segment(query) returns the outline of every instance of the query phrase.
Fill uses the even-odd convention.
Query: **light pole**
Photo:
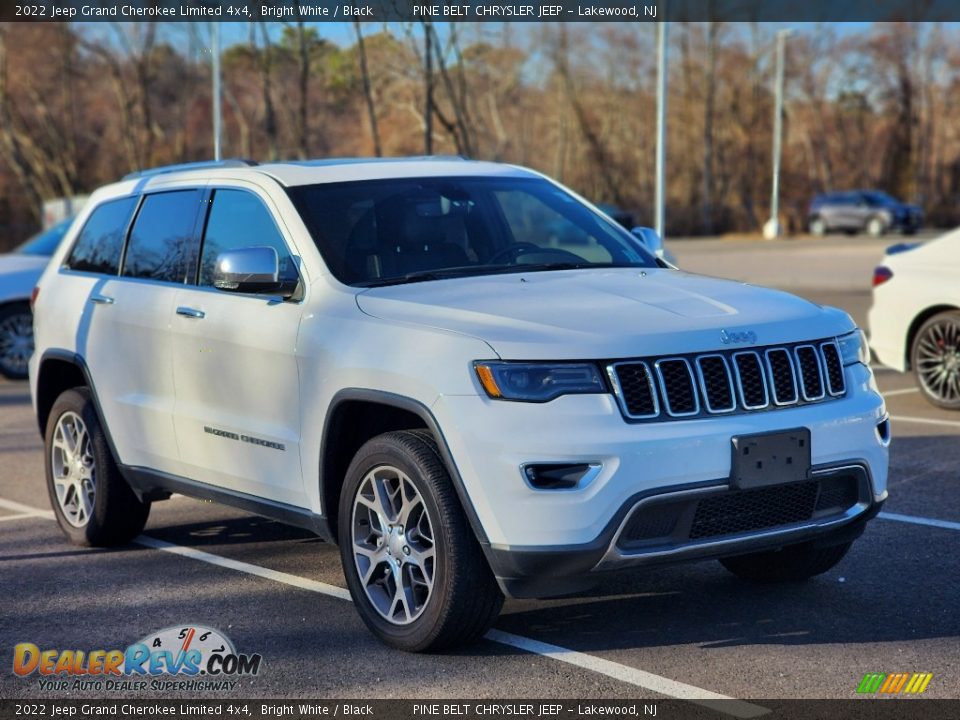
[[[221,160],[221,85],[220,62],[220,42],[219,23],[214,21],[211,25],[212,53],[212,104],[213,124],[214,158],[217,161]]]
[[[657,134],[656,157],[655,206],[654,228],[662,239],[665,233],[665,178],[666,132],[667,80],[667,22],[657,22],[657,54],[658,58],[657,81]]]
[[[776,41],[776,68],[773,143],[773,169],[770,211],[770,218],[764,227],[763,232],[765,239],[774,239],[782,234],[782,229],[779,222],[779,190],[782,136],[783,99],[785,49],[786,39],[791,32],[790,28],[778,31]]]

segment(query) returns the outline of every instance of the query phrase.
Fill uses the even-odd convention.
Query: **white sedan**
[[[27,363],[33,351],[33,334],[30,301],[32,291],[46,266],[71,224],[73,218],[69,218],[36,235],[8,254],[0,255],[0,374],[12,379],[23,379],[27,377]]]
[[[892,246],[873,274],[873,305],[869,312],[870,344],[875,355],[882,364],[899,371],[913,370],[921,391],[928,401],[941,408],[960,410],[960,284],[957,279],[960,272],[960,228],[922,245]]]

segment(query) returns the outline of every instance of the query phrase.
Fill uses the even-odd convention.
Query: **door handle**
[[[197,319],[201,319],[205,317],[205,313],[203,311],[188,307],[181,306],[176,308],[176,313],[181,316]]]
[[[115,300],[111,297],[97,294],[99,295],[91,295],[89,299],[91,303],[97,304],[101,304],[110,305],[114,304]]]

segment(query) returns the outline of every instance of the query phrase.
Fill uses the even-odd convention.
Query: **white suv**
[[[498,613],[504,595],[542,597],[585,590],[606,570],[714,557],[739,576],[762,580],[803,579],[834,567],[886,498],[889,422],[864,355],[863,337],[847,314],[775,291],[684,273],[657,258],[649,232],[636,237],[562,186],[528,169],[452,158],[255,164],[238,161],[159,169],[126,179],[96,192],[40,281],[35,306],[37,350],[30,363],[33,400],[45,441],[48,490],[61,528],[74,543],[97,545],[127,542],[143,529],[151,503],[178,493],[222,502],[311,530],[340,546],[348,586],[364,621],[385,643],[413,651],[449,647],[481,637]]]

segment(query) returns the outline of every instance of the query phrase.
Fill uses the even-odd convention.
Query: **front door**
[[[226,489],[300,507],[308,506],[300,463],[300,391],[295,345],[303,306],[274,296],[231,293],[212,287],[212,272],[219,252],[246,247],[271,246],[279,253],[282,277],[297,278],[297,264],[267,195],[251,186],[213,188],[203,234],[197,283],[181,288],[175,297],[172,324],[173,372],[176,396],[174,419],[182,466],[181,475]]]

